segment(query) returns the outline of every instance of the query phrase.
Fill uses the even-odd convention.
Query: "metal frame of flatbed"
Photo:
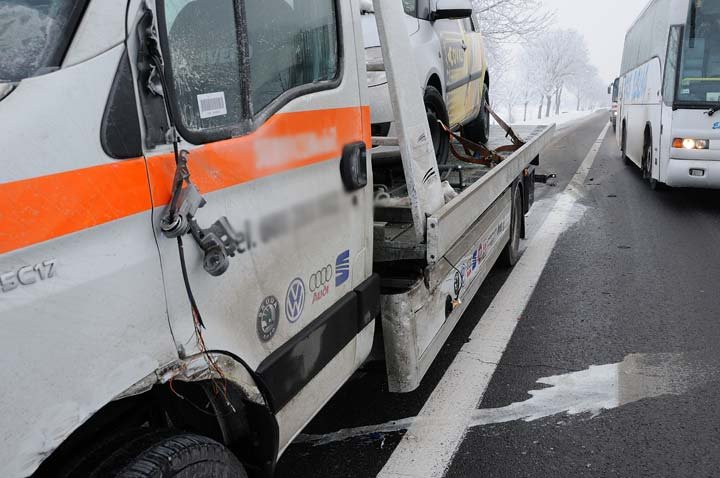
[[[387,239],[383,233],[386,224],[376,223],[375,257],[394,257],[397,261],[422,259],[426,263],[422,276],[410,280],[399,277],[384,277],[386,288],[381,298],[383,333],[389,387],[392,392],[409,392],[417,387],[433,361],[510,238],[510,219],[512,207],[512,188],[553,137],[555,126],[536,127],[523,139],[527,142],[450,201],[445,203],[440,174],[431,141],[419,83],[404,22],[401,3],[373,0],[394,117],[398,132],[398,143],[409,201],[404,215],[412,218],[403,233]],[[386,287],[393,282],[406,283],[400,288]],[[382,247],[393,249],[389,255]]]
[[[412,392],[417,388],[472,299],[479,289],[510,238],[510,215],[512,204],[512,188],[553,137],[554,125],[517,129],[525,134],[526,144],[517,151],[509,154],[504,161],[487,172],[427,220],[427,243],[414,245],[412,240],[393,244],[392,240],[376,241],[376,246],[395,247],[391,254],[401,261],[404,254],[411,258],[437,254],[434,261],[428,260],[421,277],[408,281],[397,281],[392,277],[384,278],[383,283],[386,287],[382,297],[382,321],[385,357],[389,390],[395,393]],[[458,292],[450,285],[458,272],[468,270],[476,264],[466,265],[480,245],[488,255],[478,259],[477,268]],[[454,299],[452,311],[447,309],[448,299]],[[490,140],[498,140],[498,129]],[[493,237],[491,241],[484,240],[489,236]]]

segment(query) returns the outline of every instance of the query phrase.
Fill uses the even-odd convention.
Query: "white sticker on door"
[[[200,117],[203,119],[219,116],[226,115],[227,111],[224,92],[216,92],[197,95],[198,105],[199,105]]]

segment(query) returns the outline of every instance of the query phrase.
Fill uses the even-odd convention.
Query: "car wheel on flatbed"
[[[438,122],[438,120],[449,127],[449,114],[441,93],[434,86],[427,86],[424,96],[424,102],[427,115],[430,132],[438,165],[446,164],[448,159],[450,148],[450,139],[448,134],[446,133]]]
[[[488,87],[486,84],[483,89],[483,101],[480,112],[475,119],[463,127],[463,136],[468,139],[477,143],[486,144],[488,143],[490,132],[490,113],[487,106],[489,103],[489,94]]]

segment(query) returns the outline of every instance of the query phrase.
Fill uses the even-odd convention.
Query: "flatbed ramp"
[[[502,154],[506,159],[494,168],[460,161],[451,155],[448,163],[440,168],[442,180],[448,182],[458,195],[443,207],[428,218],[428,230],[424,241],[419,241],[415,234],[410,206],[410,199],[402,174],[397,174],[386,184],[382,184],[383,178],[376,177],[376,185],[380,184],[376,197],[374,246],[376,263],[409,260],[423,260],[430,264],[438,262],[452,246],[507,187],[541,152],[550,142],[554,134],[554,125],[546,126],[523,125],[512,127],[516,134],[527,143],[516,152]],[[491,150],[510,143],[505,132],[500,126],[492,126],[488,146]],[[382,163],[391,164],[393,156],[400,162],[400,150],[396,147],[378,146],[370,152],[381,151]],[[463,149],[460,145],[455,144],[459,151]]]

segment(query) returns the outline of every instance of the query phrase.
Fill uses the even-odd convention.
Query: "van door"
[[[194,214],[201,237],[215,233],[221,242],[233,239],[235,248],[224,272],[189,234],[182,237],[183,247],[157,232],[164,267],[170,320],[177,344],[189,354],[198,353],[203,344],[198,340],[189,296],[194,297],[203,326],[204,344],[208,349],[226,351],[242,359],[263,383],[279,422],[281,449],[368,355],[371,342],[356,348],[356,336],[361,332],[372,337],[373,326],[357,321],[355,291],[371,275],[372,190],[342,178],[341,168],[356,159],[356,170],[370,170],[363,150],[370,143],[367,95],[360,87],[357,58],[364,51],[353,30],[354,13],[347,2],[321,0],[158,0],[156,13],[172,119],[181,138],[178,150],[187,150],[189,177],[207,203]],[[156,214],[156,232],[171,195],[175,162],[171,145],[164,144],[147,150]],[[187,287],[183,279],[182,250],[187,269]]]
[[[445,86],[448,112],[451,125],[457,125],[464,121],[468,115],[466,101],[468,93],[469,73],[469,46],[466,41],[460,20],[441,19],[434,22],[433,26],[441,41],[444,66],[445,70]]]

